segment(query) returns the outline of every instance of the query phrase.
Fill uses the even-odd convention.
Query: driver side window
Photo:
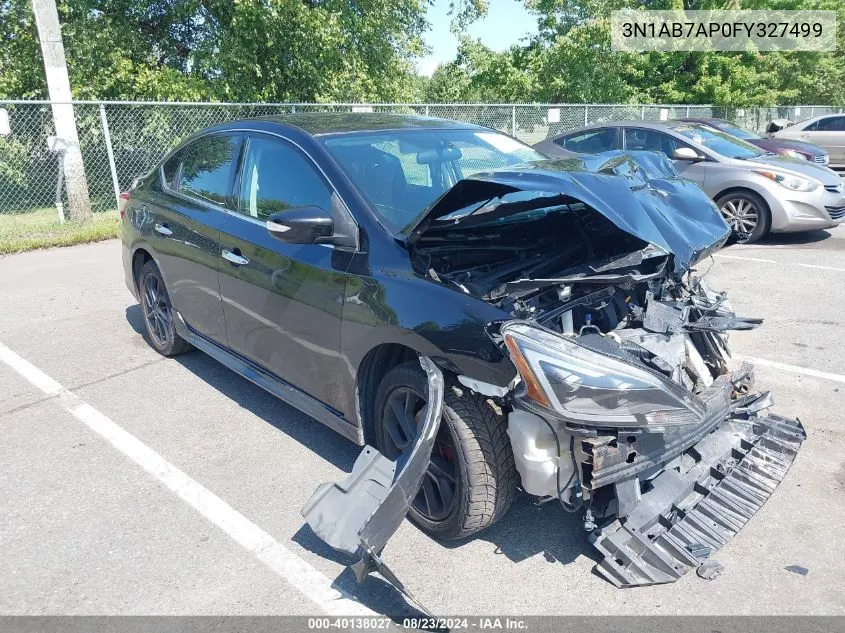
[[[250,137],[241,174],[238,212],[264,221],[272,214],[294,208],[316,206],[330,212],[332,208],[332,194],[331,189],[308,158],[303,155],[295,148],[281,141],[259,137]]]

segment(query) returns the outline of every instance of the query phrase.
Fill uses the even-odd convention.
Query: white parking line
[[[737,260],[750,261],[765,263],[777,264],[778,262],[774,260],[760,258],[746,257],[727,255],[720,253],[714,255],[714,257]]]
[[[836,272],[841,272],[845,273],[845,268],[840,268],[821,265],[817,265],[794,262],[780,262],[770,259],[729,255],[721,253],[718,253],[713,256],[717,258],[736,260],[747,261],[762,263],[785,265],[793,265],[806,268],[831,271]]]
[[[845,268],[840,268],[820,265],[816,265],[800,263],[798,263],[795,265],[807,268],[825,270],[839,272],[845,272]]]
[[[180,470],[123,428],[4,345],[0,342],[0,360],[46,395],[56,397],[67,411],[155,478],[282,578],[329,615],[372,616],[378,615],[344,592],[333,587],[329,579],[217,496]]]
[[[814,377],[841,383],[845,383],[845,375],[831,373],[803,367],[768,360],[759,358],[740,355],[734,355],[734,357],[740,360],[746,360],[753,364],[775,368],[790,372]]]

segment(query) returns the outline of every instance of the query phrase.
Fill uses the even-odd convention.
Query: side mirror
[[[333,222],[328,212],[319,207],[310,206],[291,209],[273,214],[266,220],[266,226],[271,235],[287,243],[302,244],[320,243],[331,237],[334,231]]]
[[[676,160],[683,160],[693,162],[699,162],[704,160],[704,157],[700,156],[693,148],[687,147],[678,147],[672,152],[671,159]]]

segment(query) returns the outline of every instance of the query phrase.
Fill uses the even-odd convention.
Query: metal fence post
[[[641,120],[645,120],[645,105],[642,105],[641,108]]]
[[[512,105],[511,128],[511,135],[515,137],[516,135],[516,106]]]
[[[588,123],[588,105],[585,104],[584,107],[584,125],[586,126]]]
[[[102,102],[99,106],[101,122],[103,127],[104,137],[114,191],[117,207],[119,210],[120,204],[120,186],[118,180],[113,150],[106,112],[105,106]]]

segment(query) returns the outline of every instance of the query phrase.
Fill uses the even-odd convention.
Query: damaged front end
[[[729,540],[767,500],[790,466],[805,435],[801,423],[765,411],[773,402],[769,393],[753,394],[753,369],[748,363],[732,369],[724,328],[748,328],[757,322],[737,318],[725,308],[721,297],[713,301],[703,288],[669,284],[671,297],[648,294],[644,307],[631,306],[632,318],[622,327],[605,333],[583,326],[579,334],[566,336],[525,321],[506,323],[499,332],[526,385],[514,397],[508,430],[526,491],[541,497],[558,498],[569,511],[583,510],[591,540],[604,557],[595,570],[616,586],[625,587],[673,582],[700,564]]]
[[[513,362],[518,376],[507,388],[479,383],[470,376],[457,376],[461,383],[492,398],[507,414],[508,433],[524,491],[545,500],[558,500],[569,512],[581,512],[592,542],[604,557],[595,569],[618,588],[671,582],[700,565],[748,521],[784,477],[806,435],[800,423],[767,412],[772,396],[753,392],[753,367],[732,362],[726,333],[758,326],[761,320],[736,317],[724,295],[711,291],[692,267],[723,244],[730,232],[712,202],[693,184],[675,177],[668,162],[616,153],[591,166],[551,162],[483,174],[462,181],[445,194],[409,234],[407,245],[416,273],[455,290],[458,300],[487,302],[501,310],[502,320],[487,324],[487,332]],[[407,512],[428,463],[442,402],[443,378],[432,361],[421,358],[429,378],[429,408],[413,450],[394,464],[367,446],[344,485],[323,484],[302,511],[310,526],[329,544],[358,558],[356,572],[360,580],[374,566],[408,595],[378,557]]]

